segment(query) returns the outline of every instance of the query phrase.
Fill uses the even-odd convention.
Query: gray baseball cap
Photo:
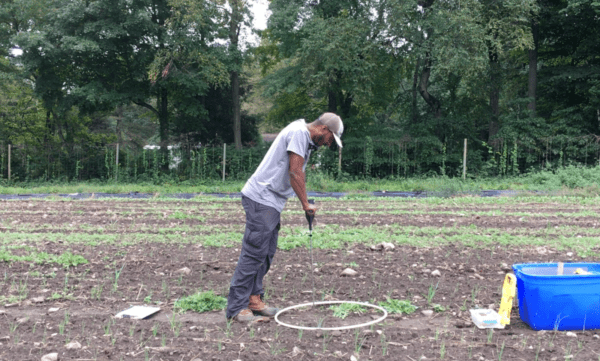
[[[344,126],[342,120],[339,116],[335,114],[330,112],[326,112],[321,115],[316,121],[315,123],[319,124],[326,125],[333,134],[337,145],[341,148],[343,147],[341,139],[344,130]]]

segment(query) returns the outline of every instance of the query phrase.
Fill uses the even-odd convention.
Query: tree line
[[[460,174],[464,139],[469,139],[469,175],[504,175],[569,164],[597,164],[599,156],[600,114],[600,4],[594,0],[407,0],[270,0],[268,27],[258,33],[259,45],[242,44],[241,30],[253,31],[249,1],[238,0],[6,0],[0,7],[0,144],[26,144],[30,158],[48,163],[80,154],[64,167],[77,170],[76,161],[97,155],[98,149],[117,143],[139,150],[148,143],[160,144],[163,159],[168,159],[167,144],[179,144],[191,163],[192,154],[205,145],[231,143],[238,149],[260,143],[258,125],[275,130],[297,118],[314,119],[325,110],[337,113],[345,120],[347,145],[340,173],[335,160],[325,169],[337,175],[390,177],[405,174],[438,174],[456,176]],[[159,166],[168,173],[168,161]]]

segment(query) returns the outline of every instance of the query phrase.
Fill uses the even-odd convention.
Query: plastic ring
[[[320,301],[322,302],[306,303],[292,306],[285,308],[281,310],[276,314],[274,318],[277,323],[283,326],[295,329],[308,330],[319,330],[328,331],[343,330],[363,327],[368,326],[381,322],[386,318],[388,314],[386,310],[379,306],[374,305],[367,303],[351,301]],[[369,322],[356,325],[343,326],[339,327],[309,327],[299,326],[287,324],[279,320],[278,317],[283,313],[290,310],[303,307],[314,305],[341,304],[345,303],[355,304],[363,306],[374,308],[379,310],[383,312],[383,316],[375,320]]]

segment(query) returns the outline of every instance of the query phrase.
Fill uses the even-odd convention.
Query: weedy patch
[[[334,306],[330,306],[329,309],[334,311],[332,316],[344,319],[352,313],[357,314],[362,314],[366,312],[366,309],[360,305],[356,304],[348,303],[344,303]]]
[[[207,312],[217,310],[224,310],[227,304],[227,299],[223,297],[215,295],[214,291],[204,291],[206,292],[197,293],[189,296],[183,297],[176,301],[174,305],[174,309],[181,311],[192,310],[199,313]]]
[[[392,299],[388,297],[386,301],[378,302],[379,306],[383,307],[388,313],[393,314],[411,314],[415,312],[417,307],[411,304],[409,300],[404,300]]]
[[[5,249],[0,249],[0,261],[7,262],[33,262],[38,264],[53,263],[61,265],[65,268],[74,267],[83,264],[87,264],[88,260],[79,255],[72,254],[71,252],[67,251],[59,255],[55,255],[44,252],[33,252],[28,255],[14,255]]]

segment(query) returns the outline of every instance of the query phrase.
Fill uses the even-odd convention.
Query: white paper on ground
[[[481,329],[485,329],[494,328],[504,329],[505,326],[500,322],[501,318],[499,314],[495,311],[490,309],[471,309],[470,311],[472,320],[477,327]]]
[[[160,311],[160,307],[156,307],[144,306],[137,305],[129,308],[116,314],[114,318],[121,318],[140,319],[144,319]]]

